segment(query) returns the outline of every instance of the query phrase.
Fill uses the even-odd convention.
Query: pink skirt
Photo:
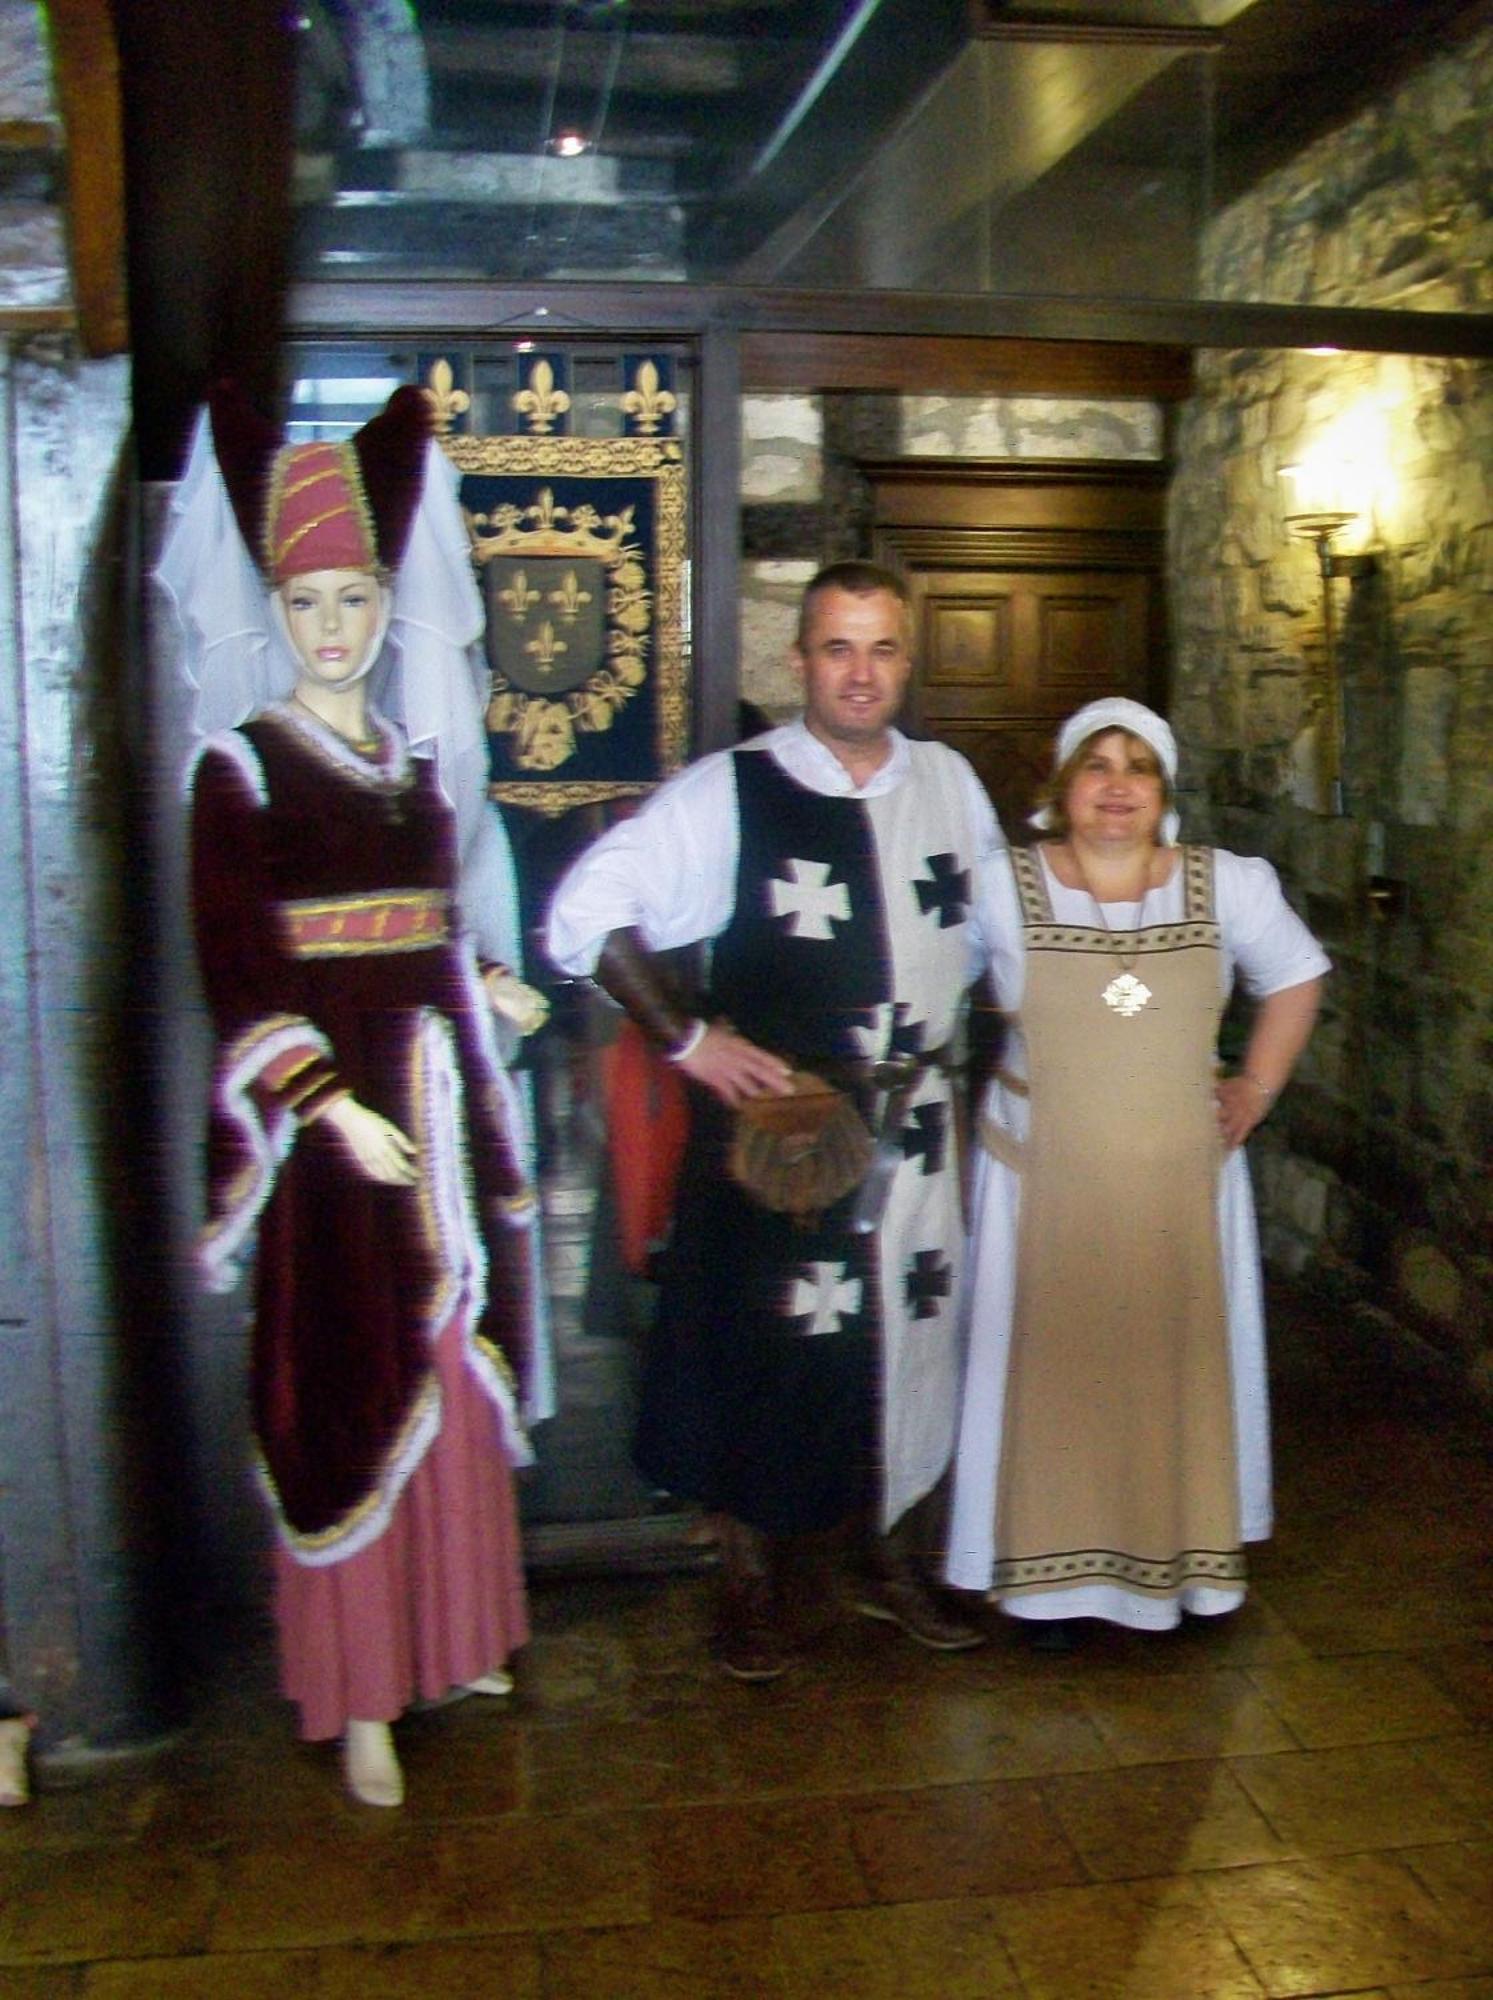
[[[300,1735],[315,1741],[341,1736],[349,1719],[392,1722],[416,1699],[433,1700],[503,1664],[529,1636],[512,1474],[500,1440],[498,1414],[462,1362],[462,1328],[453,1322],[437,1343],[436,1362],[442,1397],[442,1430],[405,1486],[386,1532],[366,1549],[342,1562],[313,1568],[296,1562],[281,1545],[274,1552],[274,1594],[283,1693],[300,1707]]]

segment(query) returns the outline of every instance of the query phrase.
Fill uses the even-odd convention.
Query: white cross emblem
[[[789,1316],[798,1319],[809,1317],[808,1335],[821,1335],[840,1331],[844,1318],[860,1313],[863,1286],[860,1278],[845,1278],[847,1266],[844,1262],[816,1261],[807,1266],[812,1276],[794,1279],[789,1292]]]
[[[848,921],[851,915],[848,885],[840,882],[829,886],[830,863],[789,858],[786,865],[790,879],[773,878],[768,885],[772,915],[790,918],[789,935],[814,940],[833,940],[832,920]]]

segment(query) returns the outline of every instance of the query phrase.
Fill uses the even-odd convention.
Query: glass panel
[[[535,1429],[536,1465],[520,1482],[525,1527],[556,1529],[586,1522],[633,1523],[646,1542],[661,1505],[632,1471],[629,1456],[637,1347],[654,1311],[655,1290],[645,1259],[629,1270],[622,1247],[633,1226],[619,1218],[610,1136],[638,1123],[613,1113],[621,1083],[612,1056],[621,1017],[590,985],[556,979],[541,950],[542,923],[553,885],[571,857],[643,789],[633,784],[627,791],[555,813],[495,800],[513,854],[522,974],[548,994],[552,1010],[548,1025],[525,1043],[515,1068],[530,1107],[542,1212],[545,1310],[555,1369],[557,1415]],[[692,361],[689,349],[637,342],[548,342],[541,357],[533,341],[433,341],[418,348],[354,341],[301,343],[290,349],[292,430],[298,437],[343,437],[374,414],[402,381],[430,388],[460,466],[480,437],[510,437],[532,450],[535,435],[576,439],[575,451],[550,457],[585,456],[583,442],[672,435],[689,463]],[[683,512],[678,671],[689,685],[688,507]],[[551,370],[552,387],[536,432],[534,406],[522,403],[540,358]]]
[[[1477,208],[1484,191],[1475,97],[1460,103],[1455,60],[1439,82],[1423,68],[1450,42],[1456,0],[1417,0],[1414,10],[1361,0],[1308,9],[1273,0],[1041,0],[1016,10],[958,0],[424,0],[301,0],[297,266],[300,276],[660,280],[1052,296],[1388,303],[1427,310],[1478,309],[1439,278],[1420,187],[1446,179],[1445,210]],[[1329,164],[1286,179],[1272,197],[1275,256],[1244,271],[1229,242],[1234,204],[1370,103],[1376,111]],[[1356,211],[1352,297],[1290,255],[1292,246]],[[1389,137],[1373,119],[1406,77],[1418,95]]]

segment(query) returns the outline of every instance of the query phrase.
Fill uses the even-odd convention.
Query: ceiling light
[[[582,133],[572,130],[565,130],[551,137],[546,143],[546,150],[555,156],[568,159],[579,157],[591,150],[589,141]]]

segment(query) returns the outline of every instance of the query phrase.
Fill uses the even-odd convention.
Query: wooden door
[[[1074,570],[928,570],[912,575],[917,673],[907,717],[915,732],[945,741],[969,757],[1013,837],[1024,827],[1037,788],[1050,769],[1053,738],[1063,719],[1086,702],[1107,694],[1146,696],[1151,583],[1143,574]]]
[[[866,466],[875,492],[875,553],[907,576],[913,601],[916,668],[906,716],[913,732],[948,742],[968,757],[990,792],[1010,837],[1022,838],[1037,788],[1050,770],[1054,734],[1065,717],[1090,700],[1118,693],[1164,706],[1165,675],[1162,585],[1165,471],[1157,465],[912,460]]]

